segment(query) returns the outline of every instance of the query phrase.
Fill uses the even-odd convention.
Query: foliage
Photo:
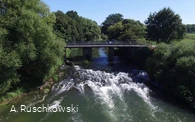
[[[76,13],[78,12],[73,11],[69,11],[65,14],[61,11],[57,11],[56,13],[55,11],[56,19],[56,23],[54,24],[54,28],[55,32],[59,37],[63,38],[66,42],[75,41],[91,41],[100,40],[101,36],[101,31],[99,27],[96,22],[86,18],[81,17]]]
[[[120,36],[122,31],[123,31],[123,27],[122,22],[119,22],[115,24],[114,25],[109,27],[107,31],[108,35],[107,33],[109,40],[118,40]]]
[[[9,100],[17,97],[22,95],[23,94],[23,90],[21,88],[17,88],[17,89],[11,92],[7,92],[5,95],[0,97],[0,102],[3,102],[5,100]]]
[[[190,39],[193,40],[191,39],[195,40],[195,33],[187,33],[185,36],[186,39]]]
[[[158,12],[156,12],[152,14],[150,14],[148,18],[145,22],[147,28],[147,32],[146,37],[147,39],[152,40],[158,42],[160,42],[171,43],[169,42],[175,39],[183,39],[185,32],[185,27],[182,23],[182,21],[179,15],[174,13],[170,8],[164,8]]]
[[[102,33],[101,36],[101,41],[105,41],[108,40],[108,36]]]
[[[53,34],[53,24],[55,21],[55,15],[49,12],[49,8],[45,4],[39,0],[30,0],[26,1],[20,0],[2,0],[0,3],[0,78],[0,95],[4,94],[9,91],[11,91],[19,87],[24,87],[27,89],[42,83],[42,81],[47,79],[55,70],[58,66],[62,64],[63,55],[64,51],[64,43],[61,39],[57,38],[55,34]]]
[[[170,45],[163,43],[158,44],[156,49],[155,49],[152,57],[148,59],[147,63],[148,71],[149,74],[153,81],[158,82],[158,84],[168,91],[172,93],[178,97],[188,102],[189,103],[195,103],[195,74],[195,44],[194,40],[184,40],[178,43],[174,42],[173,41]]]
[[[54,74],[52,77],[53,81],[57,82],[59,78],[58,75],[59,74]]]
[[[82,63],[84,65],[88,65],[90,62],[87,60],[83,60]]]
[[[189,24],[185,25],[186,27],[186,32],[189,33],[195,33],[195,24]]]
[[[110,14],[102,24],[101,31],[103,34],[107,34],[107,31],[109,27],[123,20],[123,15],[119,13],[114,13],[116,14]]]
[[[70,48],[70,53],[68,57],[69,58],[73,58],[77,56],[82,56],[83,55],[82,52],[83,52],[81,48],[72,48],[71,50]],[[68,49],[67,48],[67,50],[68,50]]]
[[[115,40],[121,40],[123,41],[141,38],[143,38],[145,34],[145,27],[141,22],[130,19],[124,19],[124,20],[117,23],[112,26],[109,27],[107,33],[108,31],[108,36],[110,40],[114,39]]]

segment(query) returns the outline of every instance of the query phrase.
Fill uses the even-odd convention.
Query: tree
[[[76,13],[78,12],[72,11],[68,11],[65,15],[63,12],[59,11],[57,11],[56,13],[55,11],[56,19],[56,23],[54,24],[54,28],[55,32],[59,37],[63,38],[66,42],[75,41],[90,41],[99,40],[101,37],[101,31],[99,27],[96,22],[86,18],[82,17],[81,17]]]
[[[141,22],[130,19],[124,19],[123,21],[119,22],[114,25],[109,27],[108,30],[107,29],[109,39],[110,39],[125,41],[134,39],[143,38],[145,34],[145,27]]]
[[[63,59],[64,47],[65,43],[61,39],[57,38],[53,31],[53,24],[55,21],[55,15],[49,12],[49,9],[46,4],[45,4],[39,0],[26,0],[28,1],[20,0],[1,0],[0,5],[0,95],[4,94],[8,91],[16,89],[16,87],[24,87],[27,89],[33,86],[39,85],[50,76],[54,73],[58,66],[62,64]]]
[[[164,42],[168,43],[172,40],[177,39],[182,39],[184,37],[185,31],[185,27],[182,23],[182,21],[179,15],[174,13],[170,8],[165,8],[156,13],[150,14],[148,18],[145,22],[147,29],[146,39],[151,40],[159,42]]]
[[[102,24],[101,30],[102,28],[101,32],[102,30],[102,33],[107,34],[107,29],[111,26],[117,23],[118,22],[122,21],[123,19],[123,15],[120,14],[120,13],[116,13],[114,14],[110,14]]]
[[[54,25],[53,26],[54,29],[56,34],[60,37],[64,39],[66,42],[71,41],[76,41],[79,35],[79,33],[77,29],[77,25],[76,27],[77,24],[75,20],[74,20],[69,16],[65,14],[61,11],[58,11],[53,13],[56,15],[56,21]]]
[[[82,18],[83,20],[83,25],[82,23],[83,28],[84,38],[85,41],[96,41],[100,39],[101,37],[101,31],[98,25],[95,21],[89,20],[91,19]]]
[[[79,17],[77,12],[72,10],[67,12],[66,11],[66,15],[67,15],[73,19],[74,20],[78,19],[78,17]]]
[[[122,22],[119,22],[111,26],[107,29],[107,33],[109,40],[119,40],[119,38],[122,34],[124,27],[122,24]]]

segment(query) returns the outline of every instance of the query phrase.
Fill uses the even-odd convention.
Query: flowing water
[[[144,85],[144,81],[148,80],[147,73],[141,70],[137,70],[136,68],[130,67],[124,62],[121,63],[116,60],[114,64],[110,65],[107,61],[106,55],[104,53],[103,49],[99,50],[101,57],[94,59],[94,63],[88,66],[75,66],[74,68],[66,67],[67,73],[64,79],[60,82],[55,84],[52,88],[51,92],[47,95],[30,95],[26,97],[21,101],[14,105],[18,112],[10,112],[12,105],[11,105],[4,111],[0,115],[0,122],[195,122],[195,116],[190,112],[180,107],[166,101],[161,98],[154,92]],[[52,111],[34,112],[28,108],[28,112],[21,111],[21,105],[25,105],[29,108],[36,107],[43,107],[47,106],[48,110]],[[61,108],[66,107],[65,111],[61,110]]]

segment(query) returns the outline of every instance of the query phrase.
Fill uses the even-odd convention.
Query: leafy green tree
[[[161,42],[170,43],[171,40],[178,39],[183,39],[185,32],[185,27],[182,23],[182,21],[179,15],[174,13],[170,8],[164,8],[158,12],[156,12],[152,14],[150,14],[148,18],[145,22],[147,28],[147,32],[146,37],[148,40],[152,40],[157,42]]]
[[[119,22],[114,25],[109,27],[107,31],[108,35],[107,33],[109,40],[119,40],[119,38],[122,34],[124,27],[122,24],[122,22]]]
[[[75,11],[71,10],[71,11],[66,12],[66,16],[67,15],[73,19],[73,20],[77,20],[79,17],[78,13]]]
[[[119,13],[114,13],[116,14],[110,14],[102,24],[102,25],[101,29],[102,33],[107,34],[107,29],[111,26],[123,20],[123,15]]]
[[[55,11],[56,19],[56,23],[54,24],[54,28],[55,32],[59,37],[63,38],[66,42],[75,41],[90,41],[99,40],[101,36],[101,31],[99,27],[96,22],[86,18],[82,17],[81,17],[76,13],[78,12],[72,11],[68,11],[65,15],[63,12],[59,11],[57,11],[56,13]]]
[[[108,40],[108,36],[104,34],[101,34],[101,40],[104,41]]]
[[[53,27],[55,31],[55,32],[59,37],[63,38],[66,42],[71,41],[76,41],[77,37],[78,39],[79,34],[77,28],[76,24],[77,26],[77,24],[75,20],[74,20],[69,16],[65,14],[61,11],[56,11],[58,12],[55,12],[56,17],[56,21]]]
[[[108,30],[107,29],[109,39],[120,40],[124,41],[129,40],[141,38],[143,38],[145,34],[145,27],[141,22],[130,19],[124,19],[123,21],[119,22],[114,25],[109,27]]]
[[[20,0],[1,0],[0,5],[0,94],[4,94],[8,91],[15,89],[17,87],[23,87],[27,88],[35,86],[40,84],[50,76],[56,70],[58,66],[62,64],[63,59],[64,47],[65,43],[61,39],[57,38],[53,31],[53,24],[55,21],[55,15],[49,12],[47,5],[39,0],[26,0],[28,1]]]
[[[120,37],[119,36],[119,40],[129,40],[143,38],[145,34],[145,27],[140,21],[136,21],[131,19],[126,19],[122,21],[122,23],[124,27],[123,31]]]

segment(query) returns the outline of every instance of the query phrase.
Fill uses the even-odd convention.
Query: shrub
[[[147,61],[147,69],[149,74],[151,78],[154,82],[158,82],[163,88],[180,98],[191,104],[195,102],[195,49],[195,42],[192,40],[184,40],[180,42],[172,42],[172,43],[168,45],[168,44],[161,43],[157,45],[157,47],[154,51],[153,55]]]

